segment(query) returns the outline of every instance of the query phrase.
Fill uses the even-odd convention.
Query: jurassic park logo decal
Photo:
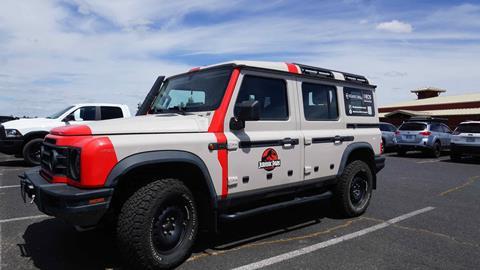
[[[275,169],[276,167],[280,167],[281,165],[281,161],[278,156],[277,152],[273,149],[272,148],[268,148],[263,152],[262,156],[261,161],[258,162],[258,168],[260,169],[264,169],[267,171],[271,171]]]

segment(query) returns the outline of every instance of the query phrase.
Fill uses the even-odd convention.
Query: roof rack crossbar
[[[300,64],[295,63],[295,65],[299,66],[300,68],[301,73],[306,75],[317,76],[323,77],[334,78],[333,72],[327,69],[326,69]]]

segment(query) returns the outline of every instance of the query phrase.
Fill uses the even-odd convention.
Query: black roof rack
[[[332,70],[317,67],[294,63],[296,65],[300,67],[300,70],[302,74],[314,76],[318,76],[330,78],[334,78],[333,71],[338,72],[343,74],[346,81],[351,81],[359,83],[368,84],[369,84],[368,80],[363,76],[349,73]]]
[[[300,67],[300,69],[301,73],[307,75],[325,77],[330,78],[334,78],[333,72],[327,69],[326,69],[310,66],[300,64],[296,64],[296,63],[294,64]]]

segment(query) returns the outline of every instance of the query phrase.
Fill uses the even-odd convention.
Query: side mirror
[[[66,122],[75,121],[75,118],[73,114],[70,114],[68,115],[61,121]]]
[[[245,128],[245,122],[248,121],[258,121],[260,118],[260,105],[258,101],[252,100],[247,100],[249,101],[244,101],[237,105],[235,109],[237,112],[237,117],[235,117],[231,118],[230,123],[230,129],[235,130],[240,130],[244,128]]]

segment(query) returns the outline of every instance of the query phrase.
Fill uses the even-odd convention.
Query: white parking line
[[[21,186],[19,185],[11,185],[9,186],[0,186],[0,189],[13,188],[17,188]]]
[[[30,219],[34,219],[45,218],[50,217],[46,215],[36,215],[34,216],[20,217],[16,218],[6,219],[0,220],[0,224],[11,222],[18,221],[26,220]]]
[[[399,222],[414,216],[430,211],[434,209],[434,207],[427,207],[400,216],[389,220],[379,224],[363,229],[359,231],[342,236],[309,246],[273,257],[236,268],[232,270],[252,270],[261,268],[306,254],[310,253],[323,248],[356,238],[367,234],[387,227],[391,225]]]

